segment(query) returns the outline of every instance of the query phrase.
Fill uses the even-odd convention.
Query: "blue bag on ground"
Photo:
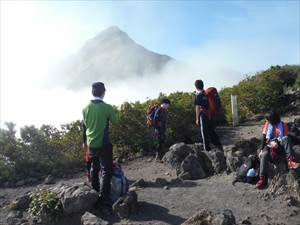
[[[111,181],[111,200],[114,202],[118,200],[121,197],[127,194],[127,193],[129,189],[129,184],[127,179],[125,176],[123,171],[121,167],[122,166],[117,163],[114,163],[113,166],[113,173]]]

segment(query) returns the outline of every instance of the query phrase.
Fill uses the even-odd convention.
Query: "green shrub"
[[[256,114],[260,113],[265,112],[271,109],[275,109],[284,114],[288,103],[284,95],[284,86],[297,86],[299,82],[300,70],[300,66],[276,66],[264,71],[260,72],[252,76],[247,77],[236,85],[230,88],[223,88],[220,92],[220,96],[224,106],[226,113],[227,118],[230,122],[232,120],[231,109],[230,95],[236,95],[238,99],[238,108],[240,119],[243,120],[248,118]]]
[[[33,217],[39,218],[43,221],[50,221],[54,222],[59,220],[61,218],[63,211],[62,205],[56,193],[52,192],[48,190],[41,190],[32,194],[31,195],[31,202],[28,211],[28,212],[32,218]]]

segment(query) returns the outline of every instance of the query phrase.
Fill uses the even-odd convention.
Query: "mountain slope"
[[[172,61],[172,58],[166,55],[161,55],[148,50],[134,42],[128,35],[117,27],[113,26],[103,31],[95,37],[87,41],[79,51],[69,58],[57,65],[53,72],[55,77],[59,77],[60,81],[69,88],[76,88],[88,85],[95,80],[114,81],[121,79],[150,74],[159,72],[166,66],[168,62]]]

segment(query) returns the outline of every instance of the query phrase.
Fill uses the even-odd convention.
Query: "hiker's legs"
[[[90,157],[91,163],[91,175],[92,185],[93,189],[95,189],[98,193],[100,190],[99,176],[100,166],[100,160],[98,155],[95,155]]]
[[[290,138],[287,136],[288,137],[284,137],[282,141],[282,144],[287,158],[294,155],[294,153],[292,147]]]
[[[164,152],[164,142],[165,142],[164,138],[162,138],[158,140],[157,156],[158,159],[162,159]]]
[[[215,146],[221,150],[223,149],[222,145],[220,141],[220,139],[218,135],[215,130],[215,128],[214,121],[208,119],[207,122],[207,128],[209,136],[211,141]]]
[[[207,123],[207,119],[208,120],[206,116],[204,115],[200,115],[199,122],[200,120],[200,136],[202,140],[203,145],[205,150],[208,151],[210,150],[209,139]]]
[[[100,200],[104,203],[109,203],[110,199],[109,200],[111,188],[111,181],[113,170],[113,160],[112,145],[110,144],[105,146],[101,149],[100,156],[100,161],[102,169],[102,183],[100,193]]]
[[[164,130],[160,128],[156,128],[155,131],[155,138],[157,145],[156,150],[155,148],[156,159],[160,159],[159,160],[162,158],[164,149],[165,135]]]
[[[260,161],[260,177],[267,177],[268,175],[268,166],[270,165],[268,165],[270,161],[269,149],[267,148],[265,148],[261,156]]]
[[[90,160],[89,160],[87,161],[86,162],[86,172],[89,183],[90,182],[91,172],[91,164],[92,164]]]

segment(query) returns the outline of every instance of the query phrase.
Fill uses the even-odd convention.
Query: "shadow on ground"
[[[172,225],[181,224],[187,219],[174,215],[170,214],[168,209],[159,205],[158,205],[152,203],[146,202],[140,201],[142,202],[139,202],[140,211],[137,215],[133,215],[133,216],[129,218],[134,221],[157,221],[169,224],[174,224]]]

